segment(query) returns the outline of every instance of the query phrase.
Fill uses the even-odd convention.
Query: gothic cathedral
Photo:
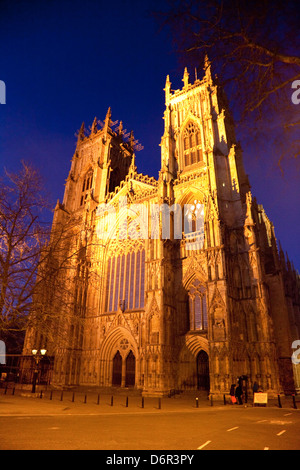
[[[115,128],[109,108],[104,123],[95,119],[88,135],[82,124],[66,184],[63,202],[56,205],[51,235],[44,270],[34,301],[32,317],[27,331],[23,355],[29,355],[32,348],[45,347],[53,360],[51,384],[59,386],[134,387],[144,394],[163,396],[175,390],[205,390],[216,396],[227,392],[240,375],[247,378],[250,387],[256,381],[264,391],[274,394],[293,391],[299,387],[298,369],[291,361],[293,341],[300,338],[299,279],[291,263],[277,246],[273,226],[262,207],[251,193],[248,178],[244,170],[240,145],[236,140],[234,126],[223,91],[211,73],[211,65],[206,58],[203,78],[190,83],[188,71],[184,71],[182,90],[173,90],[168,76],[165,85],[164,133],[161,140],[161,168],[158,179],[138,173],[135,162],[135,141],[132,133],[126,136],[121,122]],[[152,207],[170,207],[169,218],[163,218],[163,211],[153,212]],[[200,228],[194,222],[198,210],[202,210],[203,223]],[[189,220],[192,224],[183,224],[181,232],[176,225],[181,218]],[[40,315],[45,320],[34,322]]]

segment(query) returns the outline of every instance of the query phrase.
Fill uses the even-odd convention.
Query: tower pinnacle
[[[170,92],[171,88],[171,84],[170,80],[169,75],[167,75],[166,80],[164,91],[165,91],[165,102],[167,103],[169,100]]]
[[[85,126],[84,122],[82,122],[81,126],[78,132],[77,145],[78,145],[80,141],[84,139],[84,134]]]
[[[111,116],[111,107],[109,107],[105,118],[105,124],[104,126],[106,130],[109,126],[110,128]]]
[[[187,70],[187,66],[186,68],[185,66],[184,73],[182,81],[184,82],[184,87],[187,87],[189,83],[189,74]]]
[[[207,54],[206,53],[204,60],[204,66],[203,68],[205,73],[205,77],[210,81],[212,80],[211,71],[211,63],[209,59]]]
[[[95,117],[93,122],[92,125],[91,130],[91,134],[93,134],[97,132],[97,118]]]

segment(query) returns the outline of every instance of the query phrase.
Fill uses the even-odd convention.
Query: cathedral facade
[[[243,165],[241,148],[235,137],[234,125],[223,90],[212,76],[210,63],[206,59],[203,78],[190,83],[188,71],[184,71],[182,90],[173,90],[168,76],[165,85],[164,133],[161,140],[161,168],[158,179],[138,173],[135,162],[135,141],[132,133],[125,139],[122,122],[114,129],[109,108],[104,122],[94,121],[89,134],[81,126],[62,203],[58,202],[54,214],[51,243],[55,245],[52,258],[52,273],[41,282],[33,304],[37,306],[25,338],[24,355],[29,354],[32,348],[45,347],[54,360],[51,383],[58,386],[135,387],[147,395],[165,395],[175,390],[203,389],[215,395],[228,393],[231,385],[241,376],[246,378],[250,387],[256,381],[268,393],[291,392],[298,388],[297,371],[291,360],[292,342],[299,338],[299,281],[294,269],[277,245],[273,226],[262,207],[253,196]],[[45,316],[45,322],[33,322],[38,311]]]

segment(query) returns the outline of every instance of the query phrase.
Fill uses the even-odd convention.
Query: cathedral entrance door
[[[134,386],[135,384],[135,357],[131,349],[126,359],[126,369],[125,386],[127,387]]]
[[[118,350],[113,359],[113,365],[112,384],[114,386],[121,386],[122,378],[122,359],[121,355],[119,351]]]
[[[198,353],[197,358],[197,388],[200,390],[209,390],[210,385],[209,378],[209,359],[207,353],[202,350]]]

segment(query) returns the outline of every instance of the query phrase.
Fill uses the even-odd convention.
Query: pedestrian
[[[235,388],[236,384],[232,384],[230,389],[230,393],[231,399],[232,404],[236,404],[237,402],[235,395]]]
[[[253,394],[258,392],[259,388],[259,386],[257,382],[255,381],[253,385]]]
[[[235,397],[237,398],[239,406],[240,405],[244,404],[243,403],[242,399],[243,391],[241,385],[238,385],[235,390]]]

